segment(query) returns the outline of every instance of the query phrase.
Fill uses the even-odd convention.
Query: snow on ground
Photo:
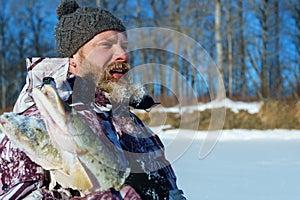
[[[168,130],[169,127],[160,126],[151,128],[162,140],[166,149],[166,155],[173,167],[176,173],[179,187],[182,188],[186,196],[190,200],[276,200],[299,199],[300,195],[300,130],[286,130],[282,129],[270,130],[248,130],[236,129],[232,130],[206,131],[175,129]],[[234,102],[228,99],[226,99],[220,102],[214,101],[208,103],[192,106],[165,108],[160,112],[178,112],[198,110],[201,111],[207,109],[225,107],[235,112],[243,110],[253,114],[258,112],[262,105],[260,102]],[[200,157],[200,153],[208,143],[212,147],[205,157]],[[215,138],[214,144],[210,142],[209,138]],[[212,137],[208,137],[212,134],[216,135]]]
[[[264,130],[255,130],[235,129],[230,130],[218,130],[219,136],[218,140],[223,142],[228,141],[234,141],[255,140],[289,140],[300,139],[300,130],[288,130],[284,129]],[[211,131],[202,131],[192,130],[178,129],[174,129],[168,130],[168,124],[165,128],[165,126],[151,127],[152,130],[156,133],[162,138],[171,140],[175,139],[180,135],[180,139],[199,140],[205,140],[208,134],[214,133]]]
[[[201,159],[199,157],[199,153],[206,140],[206,136],[212,132],[204,131],[180,130],[171,130],[163,131],[163,127],[152,127],[153,130],[157,132],[165,145],[167,157],[172,164],[178,179],[178,186],[183,189],[188,199],[193,200],[199,200],[203,199],[216,200],[274,200],[299,199],[300,193],[300,130],[225,130],[221,131],[217,143],[207,156]]]
[[[240,110],[244,110],[251,114],[257,113],[262,105],[263,105],[263,102],[251,102],[233,101],[231,100],[226,98],[226,99],[220,101],[216,100],[209,102],[210,103],[199,104],[198,108],[200,112],[201,111],[208,109],[224,107],[229,109],[233,112],[237,113]]]
[[[188,112],[199,111],[203,111],[208,109],[221,108],[223,107],[231,110],[232,112],[237,113],[241,110],[247,111],[248,113],[252,114],[257,113],[263,104],[263,102],[251,102],[233,101],[227,98],[224,99],[219,101],[220,100],[214,100],[210,102],[206,103],[200,103],[197,105],[188,105],[190,106],[183,105],[179,105],[172,107],[166,107],[158,106],[153,108],[151,112],[160,112],[179,113]],[[134,112],[139,112],[139,110],[134,110]]]

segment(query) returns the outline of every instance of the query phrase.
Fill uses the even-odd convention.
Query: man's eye
[[[99,45],[102,46],[106,48],[108,48],[112,46],[112,44],[110,43],[103,43]]]
[[[126,44],[127,45],[123,45],[121,46],[123,50],[127,50],[128,49],[128,45]]]
[[[124,50],[127,50],[128,48],[128,43],[126,42],[127,43],[122,43],[121,46]]]
[[[112,46],[113,45],[109,43],[105,43],[105,44],[102,45],[108,47]]]

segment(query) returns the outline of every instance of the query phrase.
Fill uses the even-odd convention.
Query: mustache
[[[98,80],[96,86],[96,87],[105,91],[109,93],[114,89],[115,85],[116,82],[118,82],[118,84],[125,85],[123,84],[127,85],[129,84],[128,79],[130,77],[123,78],[119,80],[118,81],[113,81],[114,77],[112,75],[113,72],[119,72],[124,74],[128,72],[129,71],[131,67],[129,63],[125,62],[116,62],[107,66],[101,74],[99,74]]]
[[[101,78],[100,76],[100,81],[110,81],[112,77],[112,73],[120,73],[124,74],[128,72],[130,69],[131,68],[129,63],[125,62],[121,61],[123,62],[115,62],[107,66],[103,72]]]
[[[106,92],[110,94],[110,99],[114,102],[126,102],[126,99],[130,101],[131,102],[138,104],[141,100],[142,99],[145,92],[144,88],[142,85],[138,84],[133,84],[131,79],[131,75],[127,74],[128,75],[125,75],[131,68],[130,64],[126,62],[116,62],[107,66],[102,73],[101,73],[97,83],[97,88]],[[113,73],[122,73],[124,76],[116,81],[114,81]]]

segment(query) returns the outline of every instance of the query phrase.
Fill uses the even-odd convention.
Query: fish
[[[34,117],[30,117],[19,115],[15,113],[11,112],[4,112],[0,117],[0,133],[6,134],[12,143],[28,155],[34,155],[31,160],[43,166],[45,170],[60,169],[62,166],[62,158],[58,150],[52,145],[48,134],[47,133],[46,127],[42,120]]]
[[[56,182],[65,188],[70,188],[78,190],[83,193],[102,191],[112,188],[119,190],[122,188],[126,179],[130,173],[130,169],[124,153],[121,149],[111,146],[113,145],[106,136],[102,137],[94,133],[87,123],[77,111],[61,100],[56,90],[50,85],[45,85],[43,91],[34,87],[32,91],[32,96],[41,115],[41,119],[13,114],[3,114],[0,118],[0,130],[4,133],[34,161],[45,169],[49,170],[51,175],[52,187]],[[43,153],[43,148],[48,149]]]

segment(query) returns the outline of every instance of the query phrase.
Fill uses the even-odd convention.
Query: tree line
[[[128,29],[143,27],[164,27],[185,34],[199,43],[214,62],[218,69],[224,82],[226,93],[229,98],[246,99],[250,97],[262,100],[266,99],[292,97],[296,99],[300,99],[300,0],[255,0],[251,1],[235,0],[186,0],[151,0],[147,1],[139,0],[76,0],[81,5],[99,6],[110,11],[123,20]],[[55,9],[60,1],[42,0],[16,0],[10,1],[0,0],[0,82],[1,108],[4,109],[13,105],[25,81],[26,72],[25,57],[48,56],[46,57],[56,56],[53,32],[56,22]],[[189,61],[179,55],[158,49],[144,49],[130,52],[134,65],[145,63],[162,63],[170,66],[185,77],[187,84],[193,88],[199,98],[208,94],[210,85],[216,80],[212,78],[205,78],[210,73],[199,74]],[[143,76],[149,76],[149,74],[159,74],[155,78],[163,79],[173,85],[179,84],[174,74],[165,74],[158,65],[145,72]],[[153,96],[167,96],[173,94],[166,87],[159,85],[153,85],[148,88]],[[181,42],[174,39],[169,40],[175,49],[179,49],[183,46]],[[185,45],[183,50],[190,51],[192,47]],[[137,35],[137,40],[148,40]],[[187,86],[173,88],[183,90]],[[198,52],[192,52],[196,57]],[[207,83],[208,79],[212,83]]]

